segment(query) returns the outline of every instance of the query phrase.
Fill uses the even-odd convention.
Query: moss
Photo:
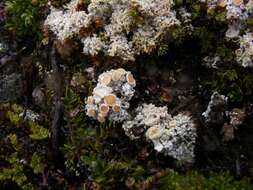
[[[43,166],[44,166],[42,156],[41,157],[42,152],[38,153],[41,149],[37,150],[39,146],[43,147],[43,143],[40,140],[40,145],[37,144],[36,141],[31,141],[34,139],[29,137],[30,134],[35,136],[38,135],[40,139],[45,136],[41,131],[41,129],[49,130],[39,127],[40,130],[36,130],[31,134],[31,129],[32,127],[34,131],[34,126],[31,127],[31,121],[25,122],[20,115],[23,111],[23,107],[17,104],[4,104],[0,106],[3,113],[2,118],[5,123],[8,127],[3,129],[0,141],[1,145],[0,152],[0,160],[1,164],[0,175],[0,188],[6,189],[5,187],[13,189],[10,187],[17,185],[21,189],[38,189],[39,183],[35,182],[38,178],[37,174],[38,175],[42,174]],[[39,126],[37,123],[33,123],[33,125],[37,125],[35,128]],[[12,119],[17,118],[19,119]],[[47,135],[48,138],[48,132]]]
[[[20,159],[18,153],[19,152],[15,152],[8,156],[5,156],[5,162],[6,160],[9,164],[9,167],[1,168],[0,171],[0,188],[1,186],[1,181],[3,182],[7,180],[11,180],[12,182],[17,184],[20,188],[25,190],[26,189],[29,187],[29,189],[35,189],[35,187],[26,180],[28,180],[26,175],[24,171],[24,164],[22,163],[20,163]]]
[[[34,174],[38,174],[43,172],[43,165],[41,161],[42,161],[42,159],[36,152],[34,153],[33,153],[30,164],[30,167],[33,168]]]
[[[5,9],[7,13],[7,18],[5,26],[7,29],[15,34],[20,38],[22,38],[26,36],[37,35],[37,36],[41,34],[40,31],[40,24],[39,20],[41,19],[41,8],[45,5],[47,1],[45,0],[6,0],[6,4]]]
[[[186,190],[184,189],[191,190],[244,190],[248,190],[252,189],[252,187],[249,182],[245,179],[238,181],[235,180],[232,176],[225,172],[221,173],[215,173],[211,172],[208,176],[204,176],[196,172],[190,172],[185,175],[180,174],[176,172],[171,172],[166,176],[162,177],[158,182],[158,189],[165,190]]]
[[[243,102],[243,100],[246,104],[247,102],[251,101],[251,97],[252,91],[250,87],[253,83],[253,78],[251,73],[250,75],[250,71],[246,71],[240,68],[236,68],[232,69],[222,69],[218,71],[213,72],[212,75],[212,80],[204,81],[205,84],[207,88],[211,89],[213,91],[217,91],[229,97],[229,101],[237,103],[239,102]]]
[[[29,126],[31,133],[29,135],[30,138],[34,140],[41,140],[45,139],[49,137],[49,131],[48,129],[41,126],[40,126],[34,122],[30,121],[29,122]]]

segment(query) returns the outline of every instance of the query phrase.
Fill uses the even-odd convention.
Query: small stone
[[[41,88],[40,87],[36,87],[33,91],[32,93],[32,97],[33,97],[36,104],[41,106],[44,102],[45,100],[45,95]]]

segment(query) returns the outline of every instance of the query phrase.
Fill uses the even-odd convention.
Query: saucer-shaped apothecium
[[[242,4],[243,0],[233,0],[233,4],[237,6],[240,6]]]
[[[121,110],[121,108],[119,104],[115,104],[112,108],[114,112],[119,113]]]
[[[116,96],[114,94],[110,94],[104,97],[104,99],[105,104],[106,104],[112,107],[112,106],[116,104]]]
[[[106,104],[101,104],[99,108],[99,112],[104,116],[108,116],[107,115],[109,111],[109,106]]]
[[[129,116],[127,111],[129,107],[129,102],[134,94],[134,89],[136,82],[131,72],[125,70],[121,68],[118,69],[107,71],[101,74],[98,78],[98,82],[97,86],[93,90],[93,94],[86,99],[86,112],[88,116],[96,119],[100,122],[104,122],[107,116],[113,121],[116,122],[120,122],[125,120]]]

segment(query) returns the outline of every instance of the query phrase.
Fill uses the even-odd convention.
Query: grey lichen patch
[[[194,122],[191,117],[183,113],[181,113],[173,117],[167,112],[167,107],[157,107],[152,104],[143,104],[136,109],[137,116],[132,120],[124,122],[123,127],[127,136],[128,136],[132,139],[137,139],[141,137],[141,136],[145,136],[148,141],[152,142],[156,151],[172,157],[179,161],[183,163],[194,163],[194,151],[195,143],[197,135],[197,130]]]
[[[128,136],[132,139],[137,139],[141,137],[146,129],[153,126],[157,126],[159,125],[163,127],[164,128],[168,128],[169,124],[168,123],[169,120],[171,120],[171,116],[166,112],[168,112],[167,107],[156,107],[155,105],[151,104],[144,104],[136,108],[135,113],[137,114],[133,120],[128,121],[124,122],[123,127],[127,136]]]

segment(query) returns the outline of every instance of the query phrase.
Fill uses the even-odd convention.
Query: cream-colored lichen
[[[132,74],[124,69],[120,68],[121,69],[112,70],[102,73],[98,78],[98,82],[97,86],[93,90],[93,94],[86,99],[86,107],[87,115],[96,119],[100,122],[104,122],[107,117],[113,121],[116,122],[124,121],[129,115],[127,111],[129,107],[129,103],[128,102],[132,97],[134,93],[135,81]],[[131,80],[131,84],[129,84],[129,77]]]

